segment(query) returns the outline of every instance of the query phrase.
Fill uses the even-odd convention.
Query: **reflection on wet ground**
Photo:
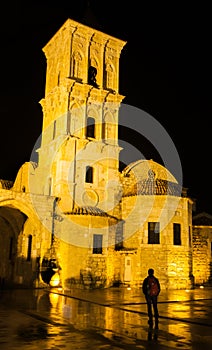
[[[129,290],[123,288],[91,291],[74,290],[69,293],[56,290],[28,290],[0,291],[0,350],[12,349],[31,350],[84,349],[88,350],[93,349],[153,349],[153,343],[156,349],[193,349],[198,350],[203,348],[212,349],[212,289],[189,291],[178,291],[167,293],[161,293],[158,306],[160,315],[159,324],[159,330],[150,330],[147,325],[146,304],[140,290]]]

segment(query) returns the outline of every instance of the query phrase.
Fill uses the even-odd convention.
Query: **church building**
[[[46,59],[46,76],[45,95],[40,102],[43,113],[43,123],[41,136],[35,146],[30,160],[22,165],[14,182],[0,180],[0,244],[1,248],[0,279],[2,285],[31,287],[60,286],[65,290],[73,288],[105,288],[113,286],[125,286],[140,287],[149,267],[154,269],[162,288],[182,289],[191,288],[195,285],[195,271],[193,262],[192,201],[173,175],[162,165],[152,160],[140,159],[126,166],[123,171],[119,170],[120,154],[121,148],[118,141],[119,111],[124,97],[119,92],[119,63],[121,52],[126,42],[68,18],[43,49]],[[198,281],[202,280],[198,269]]]

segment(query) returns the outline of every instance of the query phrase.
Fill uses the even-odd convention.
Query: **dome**
[[[123,176],[130,176],[133,174],[137,179],[141,180],[148,179],[151,175],[155,178],[170,181],[176,183],[177,183],[177,181],[173,175],[163,166],[156,162],[151,159],[149,160],[139,160],[128,165],[121,173],[125,175]]]
[[[163,166],[156,162],[152,160],[139,160],[128,165],[122,172],[123,195],[126,196],[134,195],[138,194],[143,195],[166,195],[181,196],[181,192],[182,188],[178,183],[175,177]]]

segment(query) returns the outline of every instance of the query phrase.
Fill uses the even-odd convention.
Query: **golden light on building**
[[[187,196],[187,192],[166,167],[152,160],[139,159],[130,163],[120,172],[119,165],[122,160],[118,132],[119,126],[132,128],[143,135],[144,129],[157,130],[157,139],[164,140],[160,148],[164,150],[165,139],[160,137],[159,130],[170,143],[170,138],[155,119],[131,106],[121,105],[124,96],[119,93],[119,59],[126,42],[72,20],[68,19],[43,49],[47,61],[45,94],[40,102],[43,114],[42,136],[36,143],[29,162],[25,162],[19,170],[14,183],[0,180],[0,245],[6,247],[0,263],[0,279],[6,284],[14,283],[29,286],[34,285],[36,275],[36,286],[47,286],[69,290],[73,288],[104,288],[122,284],[128,289],[136,287],[140,287],[150,263],[160,280],[162,289],[182,289],[188,291],[194,283],[203,285],[211,276],[210,265],[212,235],[210,225],[204,235],[208,240],[202,244],[201,226],[192,226],[192,209],[193,201]],[[148,130],[147,141],[154,141],[155,137]],[[119,122],[119,110],[122,106],[122,115]],[[168,153],[174,165],[174,158]],[[59,275],[58,266],[63,273]],[[175,146],[170,144],[174,153]],[[212,224],[212,217],[207,218]],[[123,114],[128,117],[124,121]],[[34,152],[38,161],[34,160]],[[173,154],[178,161],[177,154]]]

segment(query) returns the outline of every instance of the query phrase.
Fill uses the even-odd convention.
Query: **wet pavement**
[[[158,330],[148,328],[146,306],[144,297],[140,289],[130,289],[121,287],[98,290],[73,290],[66,292],[60,289],[10,290],[0,290],[0,349],[42,350],[77,349],[83,350],[120,349],[155,349],[162,350],[180,349],[187,350],[212,349],[212,288],[198,288],[189,291],[179,290],[167,292],[162,291],[159,297],[158,306],[160,316]]]

